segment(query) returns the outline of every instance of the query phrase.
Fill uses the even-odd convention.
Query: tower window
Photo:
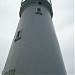
[[[21,39],[21,33],[22,31],[21,30],[17,32],[16,39],[14,40],[15,42]]]
[[[42,15],[41,8],[37,8],[36,10],[36,14],[38,14]]]
[[[38,2],[39,5],[42,5],[42,2]]]

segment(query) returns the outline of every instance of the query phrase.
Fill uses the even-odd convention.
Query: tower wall
[[[25,7],[20,19],[19,24],[17,28],[17,30],[13,41],[11,47],[6,63],[2,74],[3,75],[7,73],[8,73],[9,74],[8,75],[10,74],[9,73],[13,73],[13,75],[66,75],[66,73],[64,65],[62,58],[62,57],[59,46],[58,41],[56,37],[55,31],[53,25],[50,13],[47,7],[42,4],[43,5],[39,5],[38,3],[33,3],[29,5],[28,5]],[[41,10],[41,13],[37,12],[40,11],[38,8],[42,9]]]

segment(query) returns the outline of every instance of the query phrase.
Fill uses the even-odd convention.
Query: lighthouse
[[[20,18],[20,19],[15,35],[10,49],[6,63],[4,69],[2,73],[2,75],[66,75],[66,72],[62,56],[59,45],[55,32],[54,27],[52,21],[53,14],[51,1],[45,0],[22,0],[19,14]]]

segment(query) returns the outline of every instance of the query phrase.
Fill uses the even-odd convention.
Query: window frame
[[[41,8],[36,8],[36,14],[38,14],[42,15],[43,14]]]
[[[17,41],[21,39],[22,30],[19,30],[16,35],[16,37],[14,41],[16,42]]]

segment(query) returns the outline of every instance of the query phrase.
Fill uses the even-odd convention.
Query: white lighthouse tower
[[[2,74],[3,75],[66,75],[66,73],[62,57],[59,46],[58,41],[56,37],[55,31],[53,26],[52,19],[53,15],[51,1],[49,2],[46,0],[26,0],[21,2],[20,15],[20,19],[19,24],[17,28],[15,36],[12,43],[8,57],[3,71]]]

